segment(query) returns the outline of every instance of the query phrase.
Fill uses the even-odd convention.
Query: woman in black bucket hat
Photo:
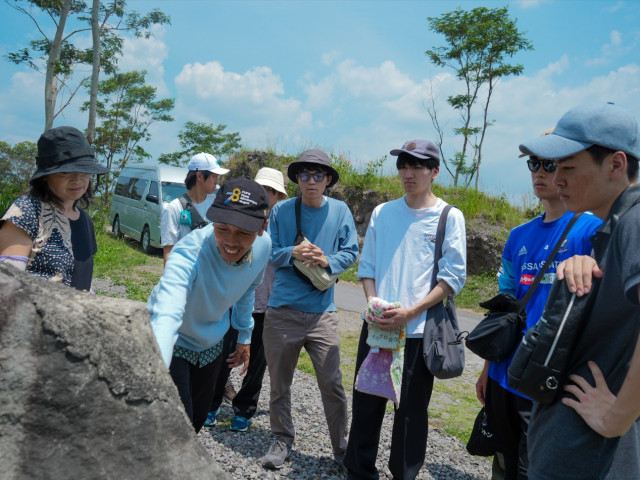
[[[108,169],[96,162],[94,152],[83,133],[72,127],[64,126],[48,130],[41,135],[38,141],[37,169],[30,179],[30,192],[16,199],[0,219],[0,260],[32,274],[84,290],[90,290],[93,270],[93,256],[97,250],[94,228],[91,218],[79,205],[87,208],[92,197],[91,174],[106,174]]]

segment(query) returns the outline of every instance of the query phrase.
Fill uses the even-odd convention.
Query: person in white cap
[[[209,222],[206,218],[206,212],[212,204],[215,197],[215,193],[221,176],[229,172],[229,170],[221,167],[218,161],[213,155],[206,153],[198,153],[192,157],[187,167],[189,171],[185,179],[185,183],[188,192],[170,202],[163,210],[161,218],[161,243],[163,247],[165,264],[174,245],[182,238],[195,229],[205,226]]]

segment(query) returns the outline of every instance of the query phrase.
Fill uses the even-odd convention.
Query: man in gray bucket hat
[[[291,413],[291,386],[300,351],[304,347],[312,360],[317,377],[335,458],[341,466],[347,443],[347,405],[340,368],[339,339],[337,330],[338,318],[334,298],[333,286],[321,290],[301,279],[294,269],[294,261],[302,262],[306,267],[328,275],[337,275],[354,263],[358,253],[357,233],[351,212],[344,202],[325,196],[326,189],[338,182],[339,174],[332,166],[329,156],[319,149],[303,151],[297,161],[290,164],[287,173],[290,180],[300,186],[301,196],[278,203],[273,209],[269,231],[274,245],[270,259],[275,268],[273,288],[268,304],[264,322],[263,339],[271,386],[270,405],[271,430],[276,438],[261,463],[267,468],[280,468],[290,453],[296,436]],[[300,230],[310,243],[306,244],[296,242]],[[299,213],[299,227],[297,220],[296,209]]]
[[[554,161],[557,166],[554,183],[567,209],[574,212],[590,211],[605,222],[591,238],[599,278],[590,292],[592,304],[571,357],[565,395],[549,405],[534,404],[528,435],[529,469],[528,478],[532,480],[604,478],[638,478],[640,471],[638,424],[634,423],[620,442],[620,436],[627,428],[612,432],[598,429],[607,418],[617,416],[624,408],[610,398],[619,392],[621,397],[628,378],[633,378],[637,372],[629,375],[629,366],[637,344],[640,325],[640,252],[636,246],[640,234],[640,188],[637,184],[640,152],[640,129],[634,116],[619,106],[609,103],[595,103],[573,108],[560,119],[552,134],[525,142],[519,147],[523,153]],[[595,391],[604,389],[606,401],[594,424],[587,413],[588,406],[599,403],[590,397]],[[580,279],[578,285],[568,282],[571,291],[582,293],[587,290]],[[625,471],[608,472],[615,456]],[[625,444],[629,453],[621,458],[616,452],[620,445]],[[558,267],[558,279],[565,275],[565,266]],[[637,391],[631,403],[634,409],[637,404]],[[593,261],[590,257],[573,257],[568,263],[577,258]],[[594,390],[594,378],[599,380]]]

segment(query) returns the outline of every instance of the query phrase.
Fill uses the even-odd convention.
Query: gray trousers
[[[347,445],[347,403],[342,381],[342,374],[340,370],[340,342],[338,334],[338,312],[310,313],[302,312],[284,307],[268,307],[265,317],[263,336],[264,350],[269,371],[271,387],[270,404],[270,419],[272,433],[279,439],[290,445],[294,442],[295,432],[291,411],[291,385],[301,349],[305,348],[313,364],[322,400],[333,450],[338,453],[344,452]]]

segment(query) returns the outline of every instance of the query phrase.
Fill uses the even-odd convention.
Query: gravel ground
[[[266,452],[272,440],[270,431],[268,406],[269,398],[269,383],[268,372],[265,378],[257,411],[247,432],[242,433],[230,432],[229,426],[234,414],[230,405],[223,403],[216,426],[202,429],[198,436],[203,443],[223,469],[231,474],[233,479],[267,479],[286,478],[299,480],[332,479],[346,478],[337,467],[334,461],[318,388],[314,376],[296,370],[292,389],[293,416],[296,429],[296,440],[291,455],[280,470],[266,470],[261,465],[261,458]],[[489,462],[484,458],[470,456],[459,441],[437,429],[430,429],[426,461],[417,478],[421,480],[434,479],[478,480],[489,479],[491,470]],[[377,465],[381,479],[388,480],[392,478],[387,465],[391,439],[392,413],[387,412],[383,424]],[[360,329],[361,323],[357,314],[342,311],[340,329]],[[467,368],[477,370],[481,369],[481,360],[471,354],[467,359]],[[235,369],[231,377],[235,386],[240,387],[241,381]],[[347,391],[349,414],[351,409],[351,391]],[[432,401],[438,401],[435,393]]]
[[[229,426],[234,414],[230,405],[223,403],[216,426],[202,429],[197,436],[221,467],[234,479],[272,479],[285,478],[298,480],[333,479],[346,479],[334,462],[319,391],[314,376],[296,370],[292,387],[293,418],[296,428],[296,440],[291,455],[280,470],[266,470],[261,465],[261,458],[266,452],[272,440],[269,423],[269,380],[268,371],[265,377],[257,411],[247,432],[241,433],[230,432]],[[458,440],[435,428],[430,427],[426,461],[417,478],[421,480],[433,479],[476,480],[490,479],[491,465],[486,458],[470,456]],[[392,478],[387,466],[391,437],[393,413],[387,412],[383,423],[377,465],[382,480],[388,480]],[[125,287],[115,285],[107,279],[95,278],[92,287],[97,293],[125,297]],[[361,321],[358,314],[341,311],[339,330],[361,330]],[[479,358],[467,351],[467,370],[473,372],[481,370],[482,362]],[[234,385],[239,388],[241,381],[236,369],[230,374]],[[469,388],[474,388],[475,375],[468,375]],[[434,393],[431,402],[447,401],[446,397],[440,398]],[[351,408],[351,390],[347,392],[349,415]]]

